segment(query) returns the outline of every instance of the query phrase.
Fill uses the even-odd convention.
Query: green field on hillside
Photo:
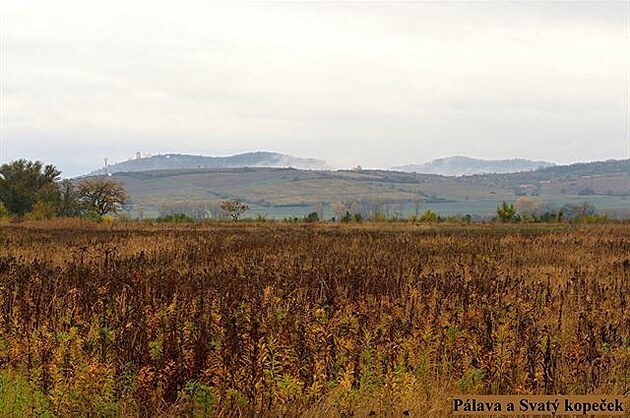
[[[258,168],[165,170],[114,174],[114,178],[124,183],[131,197],[130,213],[134,216],[156,217],[161,213],[206,206],[211,216],[220,214],[216,209],[223,199],[240,198],[252,207],[247,216],[265,215],[274,218],[300,216],[316,210],[326,218],[334,216],[341,204],[364,213],[380,213],[388,217],[395,213],[406,217],[429,209],[445,216],[468,214],[482,216],[491,216],[502,201],[513,202],[522,197],[530,197],[551,208],[557,208],[567,203],[590,202],[598,209],[616,214],[630,212],[630,161],[592,164],[600,170],[595,172],[591,165],[577,165],[573,172],[561,167],[553,167],[532,172],[451,177],[424,174],[369,170],[357,171],[315,171],[286,168]]]

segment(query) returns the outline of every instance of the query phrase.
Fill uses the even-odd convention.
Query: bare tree
[[[114,180],[104,177],[98,177],[84,180],[79,184],[78,191],[79,199],[86,209],[94,212],[101,216],[110,213],[117,213],[120,208],[124,205],[127,199],[127,194],[123,184]]]
[[[232,219],[235,223],[240,218],[243,213],[249,210],[249,205],[245,204],[239,199],[233,199],[229,200],[222,201],[221,207]]]

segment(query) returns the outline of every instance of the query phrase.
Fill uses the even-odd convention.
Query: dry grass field
[[[0,416],[18,416],[448,416],[454,394],[624,394],[630,390],[630,224],[530,226],[464,225],[415,226],[410,224],[346,225],[229,224],[172,226],[129,223],[112,225],[54,221],[0,226]]]

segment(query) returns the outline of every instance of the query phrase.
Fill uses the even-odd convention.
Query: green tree
[[[33,162],[21,159],[16,161],[0,166],[0,200],[11,214],[22,216],[31,211],[36,202],[40,201],[47,204],[56,204],[59,195],[56,183],[61,173],[52,165],[48,165],[44,166],[42,162],[38,161]]]
[[[424,213],[419,219],[420,222],[436,223],[440,221],[440,218],[437,212],[427,209]]]
[[[101,216],[111,213],[117,213],[122,206],[127,202],[127,193],[123,184],[114,180],[104,177],[86,179],[80,182],[78,188],[78,199],[86,210]]]
[[[241,216],[249,209],[249,205],[246,204],[239,199],[233,199],[229,200],[222,201],[221,207],[232,219],[234,222],[238,221]]]
[[[79,200],[79,196],[75,186],[72,181],[66,179],[58,184],[59,193],[58,216],[69,217],[79,216],[81,211],[81,204]]]
[[[504,200],[501,205],[497,207],[497,213],[498,217],[501,222],[513,222],[517,220],[516,213],[516,209],[513,204],[509,204]]]
[[[319,222],[319,216],[317,212],[312,212],[310,213],[304,217],[304,221],[307,223],[314,223]]]

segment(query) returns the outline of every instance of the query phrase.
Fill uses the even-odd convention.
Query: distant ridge
[[[211,208],[215,208],[217,216],[221,215],[220,204],[225,199],[237,197],[252,206],[252,215],[269,215],[281,219],[287,216],[303,216],[320,209],[325,211],[327,218],[343,214],[342,208],[367,215],[374,210],[402,211],[406,216],[429,209],[445,215],[465,214],[494,216],[497,207],[502,201],[513,202],[525,198],[557,209],[568,203],[590,202],[612,216],[630,219],[630,160],[610,160],[549,167],[537,170],[512,173],[492,173],[458,177],[393,171],[364,169],[325,171],[267,167],[188,169],[162,169],[151,171],[113,173],[112,178],[124,184],[138,216],[153,216],[182,213],[194,215],[199,208],[205,208],[204,217]]]
[[[118,163],[94,171],[88,175],[96,175],[111,174],[121,172],[134,172],[175,169],[201,169],[224,168],[259,167],[286,168],[290,167],[307,170],[324,170],[329,168],[324,161],[311,158],[301,158],[278,153],[258,151],[228,156],[215,157],[180,154],[165,154],[148,157],[139,157]]]
[[[554,166],[555,164],[544,161],[535,161],[523,159],[486,160],[473,158],[462,156],[456,156],[437,159],[421,164],[411,164],[391,168],[398,171],[428,174],[436,174],[448,176],[459,176],[492,173],[509,173],[535,170]]]

